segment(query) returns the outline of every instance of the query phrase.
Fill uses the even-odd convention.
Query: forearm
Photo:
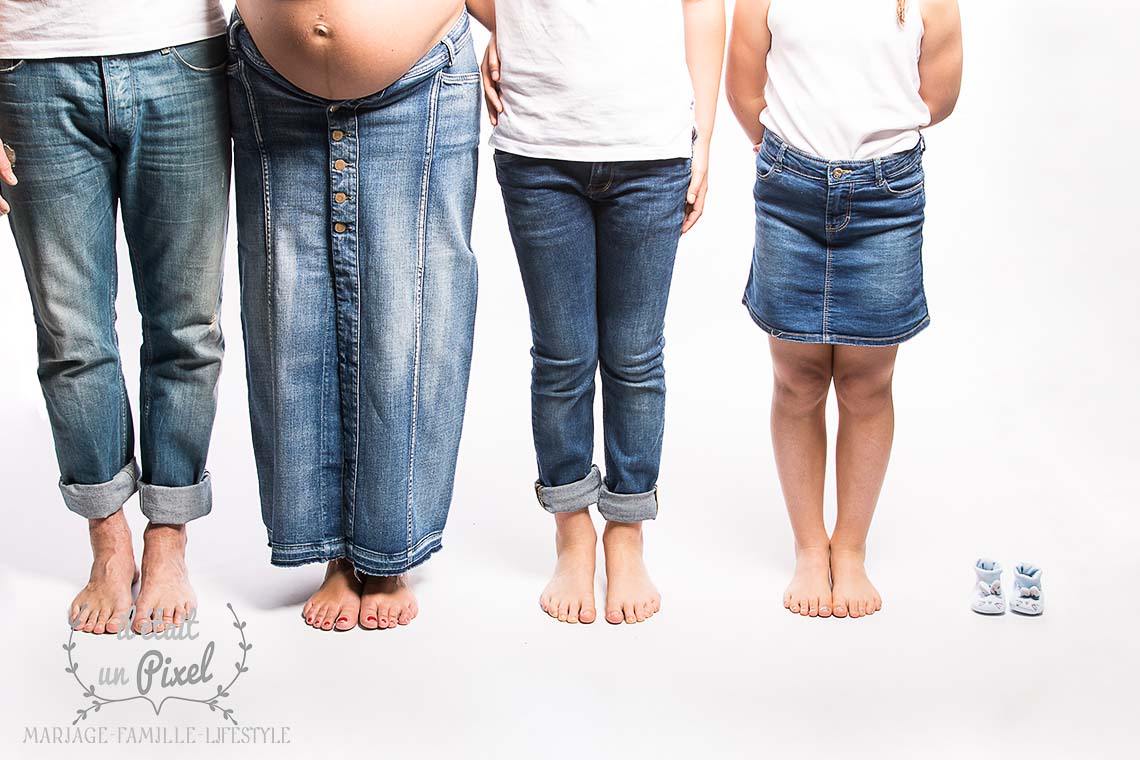
[[[469,13],[483,26],[491,32],[495,32],[495,0],[467,0],[466,5]]]
[[[726,22],[723,0],[683,0],[686,58],[694,93],[694,111],[698,138],[707,148],[713,132],[721,77],[724,59]]]

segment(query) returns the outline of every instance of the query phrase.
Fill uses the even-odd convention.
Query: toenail
[[[371,621],[376,621],[376,617],[374,616],[368,616],[367,615],[366,620]]]

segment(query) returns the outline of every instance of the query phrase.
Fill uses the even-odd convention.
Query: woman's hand
[[[500,65],[498,53],[496,35],[492,31],[481,66],[484,95],[488,110],[488,115],[491,125],[496,127],[498,120],[498,115],[504,111],[499,85],[500,75]]]
[[[684,218],[681,233],[686,233],[697,223],[703,212],[708,186],[709,147],[707,140],[701,139],[694,145],[694,151],[691,165],[692,171],[690,184],[687,193]]]
[[[17,185],[18,180],[14,173],[12,164],[14,157],[10,147],[0,140],[0,145],[4,146],[0,153],[0,180],[11,186]],[[4,199],[0,196],[0,216],[7,214],[10,210],[10,207]]]

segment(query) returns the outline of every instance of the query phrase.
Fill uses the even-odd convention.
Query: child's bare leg
[[[829,540],[823,520],[823,504],[827,454],[826,403],[832,377],[832,346],[796,343],[770,338],[770,345],[774,370],[774,382],[771,418],[771,431],[777,468],[795,539],[796,565],[793,578],[784,595],[784,606],[792,612],[807,616],[830,616],[832,606],[829,558]]]
[[[882,599],[866,574],[864,565],[867,535],[888,465],[894,430],[892,379],[897,347],[863,347],[839,346],[835,348],[834,379],[839,408],[839,423],[836,460],[838,508],[837,522],[831,541],[831,564],[835,615],[857,617],[874,613],[882,608]]]

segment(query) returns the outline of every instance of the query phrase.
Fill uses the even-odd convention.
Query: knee
[[[610,341],[604,342],[600,355],[601,366],[605,375],[627,385],[642,385],[651,384],[659,380],[664,375],[664,362],[663,358],[664,340],[659,337],[651,341],[629,344]]]
[[[782,411],[793,414],[801,415],[813,413],[822,409],[826,401],[832,380],[830,364],[820,361],[803,360],[790,362],[777,362],[774,366],[774,378],[773,403]]]
[[[875,415],[890,407],[892,400],[892,372],[890,368],[881,369],[841,370],[836,371],[834,379],[837,399],[841,412],[861,416]]]
[[[597,367],[598,360],[596,348],[590,343],[572,346],[562,346],[556,351],[548,347],[532,349],[533,367],[533,382],[535,390],[546,395],[577,395],[583,393],[592,385]]]

